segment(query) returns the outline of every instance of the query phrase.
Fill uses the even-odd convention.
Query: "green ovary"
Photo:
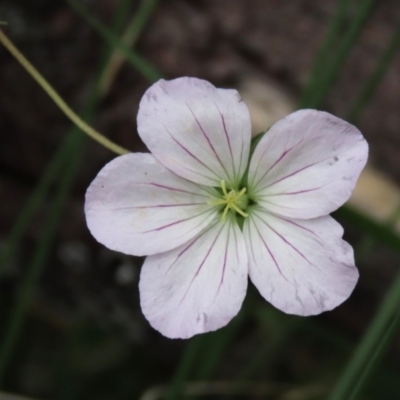
[[[239,191],[232,189],[228,192],[224,179],[221,182],[222,198],[214,198],[206,203],[213,206],[224,206],[223,212],[221,218],[222,223],[226,222],[226,218],[229,210],[231,209],[244,217],[248,217],[248,215],[245,211],[248,205],[249,200],[246,192],[246,188],[244,188]]]

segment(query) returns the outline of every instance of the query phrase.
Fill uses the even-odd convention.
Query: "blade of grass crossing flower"
[[[328,400],[349,400],[350,398],[354,400],[358,398],[366,382],[367,375],[372,371],[377,362],[396,334],[399,327],[398,320],[400,297],[400,273],[387,293],[379,309],[346,368],[332,392]]]
[[[378,63],[371,75],[362,88],[347,116],[347,120],[351,122],[357,121],[367,105],[372,98],[385,75],[392,61],[400,47],[400,20],[398,26],[387,46]]]
[[[75,0],[66,0],[69,5],[86,20],[87,23],[92,26],[103,39],[110,45],[119,50],[129,63],[133,65],[135,69],[141,73],[145,78],[151,82],[153,82],[161,78],[161,76],[157,70],[146,60],[137,55],[113,33],[104,25],[99,20],[95,18],[87,11]]]
[[[39,201],[43,198],[51,183],[52,178],[57,175],[64,159],[68,160],[69,164],[63,177],[60,181],[60,186],[36,250],[31,263],[28,269],[28,273],[22,284],[21,295],[18,300],[12,316],[10,324],[6,332],[5,337],[0,348],[0,387],[4,378],[4,373],[13,350],[14,346],[20,335],[25,315],[29,305],[29,301],[32,296],[36,283],[40,276],[46,262],[57,227],[60,214],[74,179],[75,174],[79,165],[80,155],[83,151],[84,135],[75,127],[73,132],[68,138],[57,153],[51,165],[50,171],[41,184],[39,189],[34,199],[29,205],[29,209],[25,216],[32,218],[36,208],[39,206]],[[109,59],[108,55],[103,62],[97,81],[94,86],[85,115],[89,119],[94,113],[97,106],[99,89],[101,88],[101,77]],[[121,14],[117,14],[116,30],[119,30],[119,26],[122,21]],[[123,0],[120,5],[120,9],[124,9],[131,0]],[[20,227],[17,234],[21,235],[21,229]],[[17,235],[14,234],[14,240]]]
[[[308,102],[305,106],[312,108],[318,108],[321,104],[334,83],[356,40],[361,32],[373,9],[376,4],[376,0],[363,0],[359,5],[357,14],[352,22],[339,47],[335,57],[332,60],[325,72],[321,77],[318,84],[315,88],[315,92],[312,96],[311,94]]]
[[[303,92],[300,102],[299,108],[307,107],[311,97],[313,96],[318,89],[319,81],[324,69],[328,67],[329,56],[338,40],[342,28],[351,2],[351,0],[341,0],[338,7],[337,12],[331,23],[325,38],[321,49],[318,53],[317,58],[314,63],[309,81]]]

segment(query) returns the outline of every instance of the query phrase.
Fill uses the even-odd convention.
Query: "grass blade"
[[[310,102],[310,98],[314,96],[317,91],[320,78],[323,73],[324,69],[328,67],[329,55],[337,42],[347,14],[351,1],[352,0],[341,0],[336,15],[331,23],[321,49],[313,66],[310,78],[308,83],[302,94],[299,108],[306,108]]]
[[[357,121],[367,105],[372,98],[386,73],[392,61],[400,47],[400,22],[397,28],[388,44],[375,69],[372,73],[370,77],[362,88],[347,116],[347,120],[351,122]]]
[[[342,68],[342,67],[348,56],[350,51],[359,35],[375,5],[376,5],[376,0],[363,0],[358,9],[358,13],[351,24],[349,29],[342,41],[336,55],[331,62],[328,68],[318,81],[318,84],[315,85],[315,93],[310,95],[306,104],[302,104],[302,107],[318,108],[320,106],[327,95]]]
[[[128,62],[132,64],[148,81],[153,82],[161,79],[161,76],[157,70],[146,60],[135,53],[113,33],[104,25],[100,21],[94,17],[83,7],[76,0],[66,0],[69,5],[79,14],[83,17],[90,26],[111,46],[121,52]]]
[[[72,134],[68,138],[66,142],[57,153],[51,165],[50,172],[46,173],[46,179],[42,180],[35,197],[30,199],[27,210],[24,216],[31,219],[54,178],[58,173],[62,165],[62,160],[70,161],[60,182],[60,186],[44,229],[42,233],[31,263],[28,268],[28,273],[22,284],[21,293],[12,314],[11,320],[0,348],[0,387],[3,383],[5,371],[16,343],[19,338],[27,310],[37,282],[45,265],[58,225],[59,218],[71,187],[77,170],[79,166],[80,156],[83,151],[84,135],[75,127]],[[105,57],[90,97],[89,104],[84,114],[89,119],[93,116],[97,107],[103,74],[112,54],[111,50],[109,55]],[[23,232],[23,227],[27,227],[30,221],[24,220],[19,220],[18,230],[12,236],[11,248],[16,248],[16,239],[21,239]],[[119,9],[125,9],[131,0],[122,0]],[[117,13],[116,31],[119,27],[122,22],[121,14]],[[143,14],[140,16],[143,25]],[[137,23],[135,19],[131,23]],[[7,251],[10,252],[10,246]]]
[[[360,393],[366,381],[367,375],[371,372],[390,342],[394,337],[399,327],[399,321],[400,287],[400,275],[399,275],[386,295],[384,300],[370,326],[359,345],[333,391],[327,400],[355,400]]]

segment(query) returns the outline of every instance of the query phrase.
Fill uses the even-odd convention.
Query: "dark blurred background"
[[[104,164],[115,155],[88,139],[84,154],[46,257],[29,301],[29,311],[5,372],[1,389],[40,399],[137,399],[154,386],[168,384],[176,374],[176,369],[192,344],[188,341],[166,339],[150,327],[139,309],[137,284],[142,259],[116,254],[97,244],[86,228],[83,211],[84,190]],[[167,78],[194,76],[207,79],[217,86],[238,88],[249,101],[255,101],[272,119],[285,115],[294,107],[308,81],[316,56],[339,4],[337,0],[314,1],[310,0],[160,0],[135,45],[136,52],[149,61]],[[345,238],[356,248],[361,278],[352,298],[331,313],[306,319],[285,316],[263,302],[252,287],[241,319],[219,332],[196,339],[203,349],[188,377],[189,381],[234,382],[242,378],[253,383],[234,398],[300,399],[323,398],[346,363],[398,269],[400,256],[388,246],[372,241],[365,251],[365,238],[357,227],[341,218],[346,230]],[[0,245],[4,242],[51,159],[70,131],[70,123],[47,96],[6,50],[0,47]],[[62,0],[0,0],[0,19],[9,23],[3,30],[75,110],[80,111],[86,106],[99,63],[107,46],[94,30]],[[386,0],[377,2],[330,92],[320,107],[344,118],[361,87],[375,67],[399,23],[400,5],[397,0]],[[371,101],[356,123],[370,144],[370,165],[400,184],[400,56],[397,52]],[[100,104],[92,124],[107,137],[133,151],[146,151],[136,132],[136,115],[139,100],[149,84],[133,66],[124,64],[109,92]],[[0,281],[0,338],[5,337],[14,308],[24,287],[22,283],[34,258],[47,219],[57,195],[57,184],[63,173],[61,169],[17,249],[7,262]],[[371,382],[366,399],[400,399],[399,342],[396,342]],[[119,0],[86,0],[79,3],[109,27]],[[301,398],[275,394],[273,385],[305,388]],[[205,384],[206,398],[221,398],[222,384],[214,390]],[[351,22],[360,2],[354,1],[346,17]],[[126,22],[136,12],[139,2],[132,0]]]

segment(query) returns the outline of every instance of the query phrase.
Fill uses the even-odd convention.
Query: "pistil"
[[[244,188],[238,192],[232,188],[228,193],[225,182],[223,179],[221,182],[221,188],[224,196],[220,199],[214,199],[207,202],[207,204],[215,206],[226,205],[222,214],[221,221],[223,224],[226,220],[226,217],[229,210],[232,209],[244,217],[249,215],[243,211],[239,206],[239,205],[245,208],[247,204],[246,197],[247,199],[246,192],[246,188]]]

